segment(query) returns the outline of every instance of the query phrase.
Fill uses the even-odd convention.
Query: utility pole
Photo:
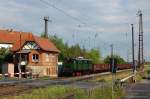
[[[127,49],[127,61],[129,64],[129,49]]]
[[[48,38],[48,24],[49,18],[50,17],[46,16],[44,18],[45,23],[44,36],[46,38]]]
[[[114,61],[113,48],[113,44],[110,45],[111,49],[111,55],[112,61],[112,65],[114,65]]]
[[[135,62],[134,53],[134,28],[133,24],[131,24],[132,28],[132,60],[133,72],[137,71],[136,70]]]
[[[142,14],[141,10],[138,11],[139,19],[139,46],[138,59],[138,65],[139,67],[143,72],[144,68],[144,62],[143,49],[143,27]]]
[[[133,75],[132,81],[135,82],[136,78],[136,68],[135,63],[134,50],[134,28],[133,24],[131,24],[132,28],[132,65],[133,71],[134,77]]]
[[[114,65],[114,61],[113,48],[113,44],[110,45],[111,49],[111,54],[112,64],[112,68],[110,65],[111,69],[110,67],[112,74],[111,72],[112,76],[112,99],[114,98],[114,75],[112,71],[113,71]]]
[[[23,78],[22,77],[21,70],[21,31],[19,35],[20,37],[20,49],[19,58],[18,69],[19,75],[19,79]]]

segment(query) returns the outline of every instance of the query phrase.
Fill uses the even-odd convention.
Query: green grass
[[[144,64],[144,72],[143,73],[139,73],[136,75],[136,79],[138,82],[142,80],[143,78],[147,78],[147,77],[150,72],[150,64],[146,64],[145,66]]]
[[[146,70],[150,70],[150,64],[145,64],[144,67]]]
[[[50,80],[51,79],[50,76],[43,76],[45,77],[40,77],[36,79],[38,80]]]
[[[59,97],[63,97],[65,95],[69,94],[73,94],[75,98],[76,99],[111,99],[112,91],[111,92],[111,87],[105,87],[97,88],[89,90],[86,90],[75,87],[65,86],[48,86],[50,87],[37,89],[34,90],[30,93],[23,94],[18,96],[12,96],[4,98],[5,99],[63,99]],[[122,92],[121,88],[117,88],[116,86],[114,93],[114,99],[120,99],[117,97],[122,96]]]
[[[110,74],[106,75],[103,75],[99,77],[97,77],[93,79],[87,80],[90,82],[111,82],[112,80],[112,75]],[[122,79],[130,75],[131,75],[132,71],[133,70],[128,70],[124,71],[116,73],[117,74],[113,76],[117,79]]]

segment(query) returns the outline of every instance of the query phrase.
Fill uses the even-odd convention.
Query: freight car
[[[64,76],[78,76],[87,74],[94,73],[107,72],[111,70],[111,68],[110,64],[92,64],[92,61],[89,59],[85,59],[81,57],[77,58],[71,58],[64,61],[62,67],[61,65],[61,70],[59,70],[59,75]],[[117,64],[117,70],[128,69],[132,68],[131,64]]]
[[[127,69],[131,69],[132,68],[132,64],[117,64],[117,66],[118,70]]]
[[[110,64],[93,64],[92,69],[93,67],[93,71],[94,73],[107,72],[111,70],[110,67],[111,69]],[[130,69],[132,68],[132,65],[130,64],[117,64],[117,70]]]
[[[102,72],[106,72],[110,69],[110,65],[108,64],[93,64],[92,69],[93,67],[93,72],[96,73]]]

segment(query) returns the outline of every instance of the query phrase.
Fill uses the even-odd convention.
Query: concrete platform
[[[126,86],[125,89],[125,93],[126,91],[127,95],[121,99],[150,99],[150,80],[144,80],[139,83],[134,84]]]

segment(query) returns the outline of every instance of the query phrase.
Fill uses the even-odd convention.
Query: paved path
[[[126,89],[127,96],[126,96],[123,98],[121,99],[150,99],[150,80],[143,80],[142,82],[135,84],[127,86],[126,85],[125,91]]]

